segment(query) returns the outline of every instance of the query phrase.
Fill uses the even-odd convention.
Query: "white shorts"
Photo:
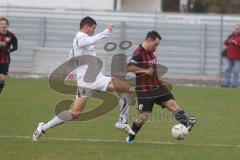
[[[96,80],[94,82],[90,83],[85,82],[83,78],[78,78],[77,81],[78,88],[77,95],[79,97],[90,97],[92,92],[92,90],[105,91],[107,90],[107,87],[110,82],[111,82],[112,78],[112,77],[105,76],[100,72],[96,78]]]

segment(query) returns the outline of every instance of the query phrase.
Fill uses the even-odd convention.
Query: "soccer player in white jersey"
[[[100,72],[96,77],[95,81],[90,83],[85,81],[84,78],[88,66],[84,65],[76,68],[77,76],[77,81],[78,87],[77,96],[71,109],[69,110],[63,111],[57,115],[52,119],[46,123],[40,122],[37,127],[33,134],[33,141],[37,141],[41,135],[45,133],[48,129],[54,127],[67,121],[70,121],[79,117],[84,108],[86,104],[88,99],[91,95],[92,90],[109,91],[115,91],[123,93],[121,97],[124,99],[120,99],[120,105],[121,111],[119,121],[115,125],[116,127],[125,131],[130,134],[136,134],[132,130],[130,126],[126,122],[126,116],[128,112],[130,102],[128,102],[130,99],[128,95],[131,93],[135,92],[134,87],[124,82],[112,77],[105,76]],[[109,37],[113,27],[113,25],[111,24],[106,25],[106,29],[102,32],[98,34],[94,35],[95,30],[97,24],[95,20],[90,17],[86,17],[81,20],[80,25],[80,31],[76,35],[73,41],[73,47],[70,53],[70,58],[85,55],[97,56],[94,50],[94,44],[105,38]],[[72,76],[71,73],[70,76],[70,80]]]

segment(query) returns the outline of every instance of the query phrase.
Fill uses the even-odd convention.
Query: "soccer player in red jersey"
[[[18,46],[17,42],[17,38],[16,37],[12,32],[8,31],[9,22],[5,17],[1,17],[0,20],[0,94],[2,90],[3,90],[5,82],[6,76],[8,73],[9,66],[10,62],[10,53],[16,51]]]
[[[130,135],[126,138],[126,142],[130,144],[133,143],[135,137],[145,122],[146,122],[149,115],[152,111],[153,107],[155,103],[165,108],[166,108],[174,114],[176,120],[185,125],[190,131],[195,123],[195,116],[187,116],[177,103],[172,94],[166,85],[159,78],[157,71],[157,59],[155,53],[157,48],[160,43],[161,37],[158,32],[154,31],[150,31],[147,35],[144,42],[135,50],[128,66],[128,71],[136,74],[136,87],[135,89],[137,93],[138,104],[138,108],[139,112],[137,119],[132,123],[132,129],[135,133],[135,135]],[[151,94],[153,90],[155,90],[155,94]]]

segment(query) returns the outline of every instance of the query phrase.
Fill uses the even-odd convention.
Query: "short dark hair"
[[[150,40],[155,40],[157,38],[161,40],[162,38],[158,32],[156,31],[152,31],[148,32],[146,37],[145,40],[152,39]]]
[[[2,18],[1,16],[0,21],[6,21],[7,25],[9,25],[9,22],[7,18],[3,17]]]
[[[80,29],[81,29],[86,25],[90,26],[90,27],[94,25],[97,25],[96,21],[92,18],[88,16],[87,16],[83,18],[80,23]]]

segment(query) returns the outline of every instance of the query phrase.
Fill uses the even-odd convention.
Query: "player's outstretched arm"
[[[102,32],[93,36],[90,36],[78,37],[78,47],[82,47],[96,44],[99,41],[105,38],[108,38],[109,37],[112,30],[113,26],[112,24],[108,24],[107,26],[106,24],[106,29]]]

